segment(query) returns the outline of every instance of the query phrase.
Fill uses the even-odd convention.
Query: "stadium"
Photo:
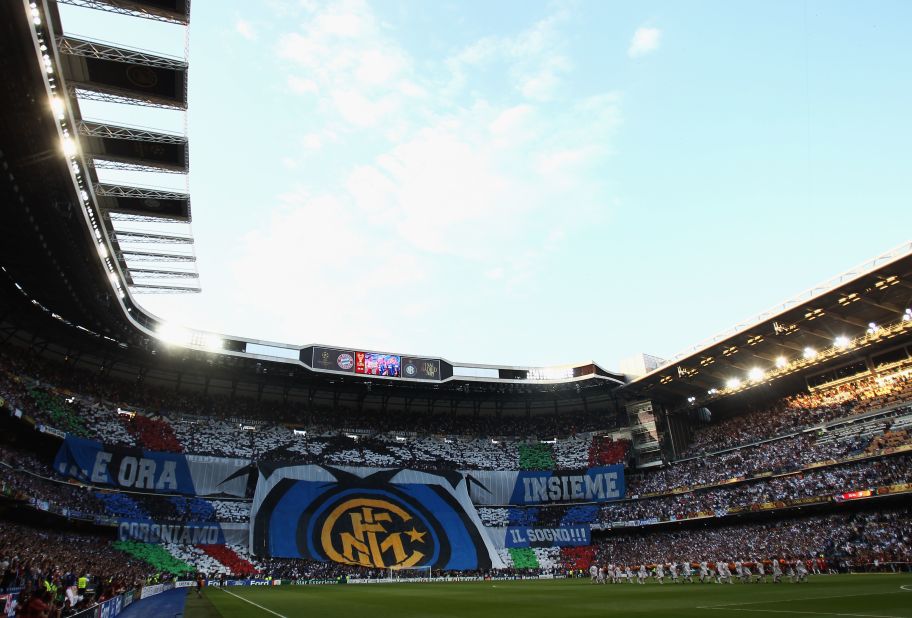
[[[500,365],[323,343],[291,344],[188,328],[152,314],[136,298],[147,293],[191,293],[199,290],[192,236],[173,230],[191,220],[190,193],[105,181],[105,170],[188,174],[187,136],[83,117],[87,101],[138,109],[187,110],[188,60],[77,37],[67,31],[63,6],[188,29],[190,0],[9,0],[0,4],[2,71],[0,284],[0,601],[5,616],[180,616],[206,618],[323,616],[355,612],[386,616],[528,616],[776,614],[897,618],[912,616],[912,242],[906,242],[666,360],[642,354],[615,371],[595,362],[550,366]]]

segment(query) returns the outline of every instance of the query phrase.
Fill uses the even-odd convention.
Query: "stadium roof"
[[[912,331],[912,242],[908,242],[806,291],[789,300],[688,349],[656,369],[630,382],[625,390],[633,397],[654,398],[677,403],[693,397],[692,403],[703,403],[796,373],[812,373],[816,368],[847,362],[861,354],[907,342]]]
[[[190,15],[190,0],[57,0],[64,4],[108,11],[126,15],[179,24],[188,24]]]

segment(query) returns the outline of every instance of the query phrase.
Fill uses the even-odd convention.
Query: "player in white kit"
[[[590,583],[597,583],[598,575],[598,567],[594,564],[592,564],[589,569],[590,577]]]
[[[771,561],[772,577],[773,583],[781,583],[782,572],[780,563],[778,558],[773,557]]]
[[[682,582],[687,582],[691,584],[693,583],[693,570],[690,565],[690,560],[685,560],[681,571],[683,575],[681,579]]]
[[[676,561],[672,561],[669,568],[671,577],[673,583],[678,583],[678,566]]]
[[[799,559],[796,564],[796,568],[797,580],[799,583],[808,581],[808,570],[803,560]]]
[[[744,565],[742,561],[738,560],[735,563],[735,571],[738,578],[742,583],[746,583],[749,579],[749,570]]]
[[[795,562],[794,560],[786,560],[786,574],[789,579],[791,583],[795,583],[796,579]]]
[[[720,561],[716,561],[716,568],[717,573],[716,582],[719,583],[733,583],[731,579],[731,574],[728,567],[727,563]]]
[[[709,571],[707,562],[705,560],[700,562],[699,568],[700,572],[700,583],[706,583],[706,581],[709,576]]]
[[[647,576],[647,571],[645,565],[641,564],[638,571],[637,575],[639,584],[644,584]]]
[[[756,573],[754,582],[757,583],[765,582],[766,579],[765,566],[761,559],[757,559],[755,562],[755,571]]]
[[[655,567],[654,575],[656,580],[661,584],[664,584],[665,572],[665,567],[663,563],[658,563]]]

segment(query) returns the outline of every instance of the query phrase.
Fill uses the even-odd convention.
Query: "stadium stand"
[[[115,549],[130,555],[146,563],[153,572],[161,572],[178,575],[194,572],[196,569],[187,563],[174,557],[164,546],[153,543],[144,543],[132,541],[116,541],[111,545]]]
[[[907,509],[884,512],[845,514],[841,513],[773,522],[723,526],[707,529],[689,529],[685,531],[621,534],[604,539],[594,546],[591,559],[579,559],[575,551],[572,558],[564,560],[564,566],[587,569],[592,560],[625,564],[651,564],[672,559],[696,561],[739,558],[746,560],[799,556],[806,557],[823,555],[857,565],[871,564],[876,557],[883,561],[908,561],[912,549],[907,524],[910,513]]]
[[[138,414],[131,416],[127,422],[127,429],[135,439],[135,444],[149,450],[167,452],[182,452],[183,448],[176,436],[169,422],[164,418],[151,418]]]
[[[630,447],[630,440],[615,440],[612,438],[604,436],[594,437],[591,444],[588,449],[588,462],[589,466],[609,465],[626,462]]]
[[[31,590],[45,587],[45,582],[62,590],[82,576],[88,577],[92,599],[85,599],[86,607],[93,601],[104,600],[132,586],[151,581],[161,569],[145,560],[137,562],[136,555],[146,555],[158,546],[119,545],[98,537],[65,531],[51,531],[0,521],[0,590],[24,590],[26,595]],[[177,565],[171,557],[165,564]]]
[[[912,456],[901,451],[911,443],[912,410],[904,378],[893,378],[887,391],[880,382],[867,380],[833,393],[801,398],[793,396],[695,430],[693,445],[702,455],[684,457],[665,466],[628,475],[628,499],[602,505],[559,505],[544,507],[478,507],[481,522],[490,527],[590,525],[596,530],[637,522],[655,523],[710,517],[760,508],[782,508],[816,499],[830,503],[839,492],[912,484]],[[268,461],[285,461],[433,469],[573,469],[627,462],[632,442],[597,432],[585,432],[538,442],[527,438],[434,432],[400,434],[369,425],[352,430],[309,423],[304,437],[282,424],[239,418],[206,417],[192,400],[171,401],[160,395],[155,409],[170,412],[149,417],[138,406],[101,399],[112,388],[95,386],[76,393],[63,375],[30,361],[30,376],[4,354],[0,366],[0,394],[7,403],[49,424],[58,423],[79,435],[133,447]],[[499,551],[512,573],[576,572],[597,559],[634,564],[680,550],[679,536],[694,539],[708,553],[752,554],[759,545],[752,535],[770,533],[781,542],[779,553],[815,551],[848,563],[909,559],[908,541],[893,525],[907,517],[907,511],[891,511],[881,516],[836,513],[794,524],[790,520],[675,533],[642,529],[631,535],[612,531],[607,538],[593,536],[593,546],[517,548]],[[67,482],[42,458],[12,446],[0,448],[0,479],[4,495],[63,514],[168,522],[248,522],[250,501],[131,493]],[[197,570],[223,577],[265,573],[320,573],[332,576],[367,577],[370,572],[359,568],[251,557],[242,546],[147,545],[130,540],[110,544],[110,550],[142,561],[149,569],[177,575]],[[840,530],[829,545],[818,533],[829,525]],[[56,377],[55,383],[39,382],[35,375]],[[493,428],[492,420],[472,429]],[[366,424],[376,418],[359,417]]]
[[[199,545],[198,547],[202,552],[216,560],[220,564],[224,566],[228,573],[240,575],[253,575],[259,573],[259,570],[247,559],[238,554],[238,550],[227,545]]]
[[[771,406],[722,420],[718,423],[699,428],[694,434],[685,456],[701,453],[705,454],[736,447],[821,425],[833,420],[886,408],[909,401],[912,396],[912,369],[906,363],[875,376],[869,376],[821,389],[812,393],[793,395]]]

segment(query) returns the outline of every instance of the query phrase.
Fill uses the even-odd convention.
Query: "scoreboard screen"
[[[339,348],[313,347],[302,350],[302,360],[309,361],[312,367],[317,370],[412,380],[428,380],[439,381],[444,378],[442,374],[443,364],[440,359],[404,356],[396,354],[370,352]]]
[[[362,352],[355,352],[355,372],[361,374],[390,377],[400,377],[400,359],[399,355]]]

